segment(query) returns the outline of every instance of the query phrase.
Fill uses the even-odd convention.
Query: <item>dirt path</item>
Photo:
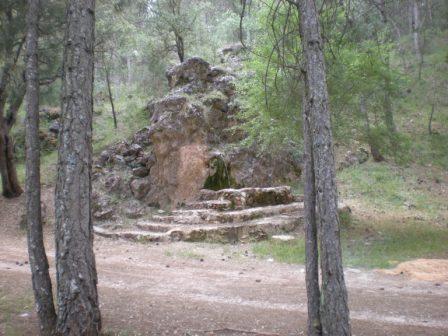
[[[135,331],[145,335],[184,335],[189,331],[219,330],[225,328],[277,335],[291,335],[304,334],[306,307],[303,268],[254,259],[250,254],[246,257],[240,247],[183,244],[143,245],[97,239],[95,246],[97,258],[102,309],[107,330]],[[352,321],[355,335],[448,335],[448,285],[413,281],[399,277],[349,269],[347,273]],[[1,239],[0,254],[0,288],[24,293],[29,292],[29,270],[27,265],[20,266],[27,258],[24,237],[17,237],[14,241]]]
[[[99,277],[100,298],[105,330],[112,335],[149,335],[305,335],[306,317],[306,303],[303,267],[282,264],[254,258],[246,245],[231,246],[179,243],[173,244],[147,245],[97,238],[95,244]],[[353,331],[353,335],[426,335],[448,335],[448,284],[410,280],[402,276],[394,276],[372,271],[348,269],[346,273],[348,283]],[[25,235],[14,229],[3,230],[12,223],[5,221],[4,211],[7,207],[2,207],[0,215],[1,234],[0,241],[0,308],[2,294],[20,297],[31,296],[29,266],[23,263],[27,260]],[[31,309],[14,315],[9,322],[22,326],[23,335],[37,335],[34,315]],[[0,335],[7,334],[4,318],[0,317]],[[47,241],[50,257],[54,254],[52,240]],[[9,209],[9,214],[15,214],[13,210]]]

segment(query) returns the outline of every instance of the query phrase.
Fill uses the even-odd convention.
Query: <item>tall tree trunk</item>
[[[386,68],[386,73],[384,77],[384,98],[383,102],[384,114],[384,121],[386,126],[388,130],[391,135],[392,142],[392,146],[396,147],[395,139],[396,127],[394,119],[393,109],[391,96],[392,92],[392,88],[391,81],[389,74],[391,73],[390,58],[389,52],[386,51],[385,59],[384,64]],[[390,31],[388,30],[390,22],[387,14],[386,1],[384,0],[370,0],[370,1],[379,12],[381,16],[381,19],[386,30],[386,34],[383,41],[379,41],[378,36],[377,37],[377,43],[390,43],[392,39],[391,36]]]
[[[431,106],[431,111],[428,124],[428,131],[429,135],[431,135],[433,134],[432,125],[433,118],[435,110],[435,103],[433,102]]]
[[[432,26],[433,22],[433,18],[432,5],[432,0],[426,0],[426,5],[428,16],[429,21],[429,25]]]
[[[59,138],[58,174],[55,198],[56,236],[56,256],[58,291],[57,289],[58,309],[57,332],[62,335],[99,335],[101,328],[101,317],[99,307],[97,288],[97,276],[93,246],[93,231],[91,209],[92,128],[93,98],[95,0],[68,0],[65,41],[62,96],[61,127]]]
[[[41,206],[40,163],[39,122],[39,87],[38,64],[38,25],[40,5],[40,0],[28,0],[27,14],[26,18],[27,22],[26,69],[27,112],[26,119],[26,205],[28,249],[32,278],[33,288],[41,335],[50,336],[54,334],[56,323],[56,316],[53,298],[51,279],[49,273],[49,266],[45,251],[42,227]]]
[[[127,79],[129,89],[131,87],[133,83],[132,72],[132,54],[131,54],[127,56]]]
[[[4,119],[3,115],[0,111],[0,173],[2,181],[2,193],[4,197],[8,198],[12,198],[20,196],[23,192],[23,191],[18,180],[16,167],[15,163],[14,152],[14,144],[8,130],[7,124]]]
[[[383,103],[384,109],[384,118],[385,124],[391,136],[392,146],[396,148],[396,142],[395,135],[397,131],[395,123],[393,110],[392,101],[391,97],[392,89],[391,81],[387,73],[384,78],[384,99]],[[386,66],[389,71],[390,68],[390,60],[388,54],[386,57]]]
[[[0,173],[2,181],[2,195],[8,198],[19,197],[23,191],[20,186],[17,175],[14,156],[14,144],[9,132],[11,128],[8,123],[7,117],[5,117],[5,109],[7,98],[7,87],[9,83],[10,72],[14,65],[9,63],[4,66],[0,80]],[[15,105],[11,107],[14,109]]]
[[[304,155],[305,177],[304,196],[305,224],[306,242],[305,246],[306,250],[306,281],[307,295],[308,317],[308,336],[322,336],[322,331],[320,308],[320,303],[319,268],[318,242],[316,216],[316,200],[315,181],[313,157],[312,138],[310,130],[310,109],[308,103],[309,100],[307,91],[307,84],[305,84],[305,93],[303,99],[303,112]]]
[[[179,34],[176,31],[175,34],[175,38],[176,48],[179,60],[182,63],[184,61],[185,57],[184,44],[183,37]]]
[[[103,66],[105,70],[106,82],[107,87],[108,91],[108,95],[111,107],[114,124],[114,128],[117,129],[118,125],[117,124],[117,120],[114,102],[113,95],[111,87],[110,73],[110,69],[106,62],[103,52]]]
[[[351,335],[347,294],[343,271],[340,238],[338,208],[332,135],[328,102],[328,92],[326,82],[326,74],[323,49],[323,43],[315,0],[298,0],[297,4],[300,12],[300,30],[305,62],[305,74],[308,93],[307,95],[310,119],[310,132],[312,136],[313,161],[314,167],[318,228],[319,232],[321,253],[322,297],[321,314],[322,334],[326,336],[335,335],[342,336]]]
[[[364,119],[365,123],[364,122],[366,136],[370,149],[371,154],[375,162],[379,162],[384,161],[384,157],[381,154],[375,143],[373,138],[372,137],[370,125],[370,121],[366,105],[366,101],[365,97],[361,94],[360,101],[360,110],[361,114]]]
[[[418,64],[418,79],[420,80],[421,79],[421,75],[423,63],[423,56],[421,48],[420,33],[419,5],[417,0],[412,0],[412,11],[411,16],[413,41],[414,46],[414,50]]]

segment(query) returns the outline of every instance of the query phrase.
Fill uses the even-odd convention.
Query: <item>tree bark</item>
[[[433,134],[432,125],[433,118],[435,110],[435,103],[432,103],[431,107],[431,111],[428,124],[428,131],[429,135],[432,135]]]
[[[28,0],[27,16],[26,73],[27,108],[26,123],[26,207],[28,248],[33,288],[41,335],[46,336],[54,335],[56,323],[56,316],[53,298],[51,279],[49,273],[49,266],[45,251],[42,227],[41,204],[40,169],[39,119],[39,87],[38,64],[38,25],[40,5],[40,0]]]
[[[365,130],[366,136],[370,149],[371,154],[375,162],[381,162],[385,160],[383,156],[381,154],[374,141],[372,137],[369,117],[366,105],[366,101],[365,97],[361,94],[360,101],[360,110],[361,114],[364,119],[365,123]]]
[[[179,34],[176,31],[175,33],[175,39],[177,54],[181,63],[184,62],[185,57],[184,44],[183,37]]]
[[[323,49],[323,42],[320,30],[317,8],[314,0],[298,0],[297,4],[300,12],[300,30],[305,63],[305,74],[308,93],[307,95],[310,119],[310,132],[312,136],[313,161],[314,167],[318,228],[319,232],[321,253],[322,297],[321,312],[322,334],[326,336],[335,335],[342,336],[351,335],[347,294],[342,264],[336,184],[332,134],[328,101],[328,92],[326,82],[326,74]]]
[[[18,56],[12,63],[7,63],[4,67],[0,79],[0,173],[2,181],[2,193],[4,197],[11,198],[20,196],[23,191],[21,188],[18,180],[14,157],[14,150],[13,141],[9,133],[11,127],[8,123],[8,118],[5,117],[5,108],[8,94],[7,93],[7,87],[9,83],[10,74],[17,60]],[[21,46],[18,52],[20,53]],[[16,106],[12,106],[13,109]]]
[[[308,336],[322,336],[322,331],[320,308],[320,298],[321,296],[319,282],[319,265],[318,242],[316,216],[316,197],[312,141],[312,135],[310,131],[310,109],[308,103],[309,100],[307,91],[307,84],[305,84],[305,93],[303,99],[303,109],[302,113],[303,117],[304,153],[305,182],[304,191],[304,205],[306,242],[305,246],[306,252],[306,281],[307,295],[308,317]]]
[[[110,69],[105,60],[104,53],[103,55],[103,64],[105,71],[106,83],[108,91],[108,95],[111,106],[113,119],[114,123],[114,127],[116,130],[118,126],[117,124],[117,120],[115,108],[114,103],[113,95],[111,87],[110,73]]]
[[[411,16],[412,30],[414,49],[415,54],[418,62],[418,78],[420,81],[422,72],[423,60],[423,56],[421,48],[420,33],[420,21],[419,16],[420,16],[418,3],[417,0],[412,0],[412,7]]]
[[[4,63],[0,77],[0,173],[2,181],[2,195],[8,198],[18,197],[23,192],[18,181],[14,158],[14,152],[13,141],[9,134],[10,128],[5,117],[5,107],[8,96],[8,87],[10,83],[11,74],[14,70],[19,59],[25,39],[22,37],[19,42],[16,50],[14,51],[15,42],[17,37],[12,28],[13,22],[12,8],[6,10],[6,20],[5,29],[7,40],[4,41],[5,47],[4,53],[5,57]]]
[[[93,94],[95,0],[69,0],[67,10],[62,93],[61,130],[59,136],[58,171],[55,199],[56,233],[56,256],[58,291],[57,289],[58,308],[57,332],[61,335],[87,335],[91,336],[99,335],[101,328],[101,317],[99,307],[97,288],[97,276],[93,246],[93,233],[91,209],[92,132]]]

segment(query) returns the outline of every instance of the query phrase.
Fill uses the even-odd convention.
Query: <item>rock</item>
[[[122,178],[119,176],[115,174],[109,175],[111,176],[106,177],[105,182],[104,184],[107,190],[112,192],[115,191],[121,191],[122,189]]]
[[[290,241],[295,239],[295,237],[291,235],[275,235],[270,238],[273,240],[281,241],[283,242]]]
[[[112,156],[112,151],[110,150],[103,150],[100,154],[100,155],[97,161],[99,165],[103,166],[111,162]]]
[[[112,158],[112,162],[115,164],[126,164],[125,158],[121,155],[114,155]]]
[[[147,106],[150,126],[143,128],[137,132],[131,140],[118,143],[99,161],[110,163],[113,169],[124,169],[133,176],[130,186],[133,196],[149,205],[155,205],[170,208],[198,201],[201,189],[207,188],[215,190],[231,188],[280,186],[299,179],[301,172],[300,160],[289,150],[280,150],[272,154],[260,154],[256,148],[240,148],[239,143],[245,136],[244,132],[232,130],[239,124],[238,114],[240,107],[236,96],[234,68],[212,67],[204,60],[194,57],[168,70],[166,74],[171,92],[163,98],[150,101]],[[237,60],[242,46],[234,45],[222,50],[223,57]]]
[[[113,219],[114,215],[114,209],[110,208],[106,208],[108,209],[102,209],[94,212],[93,215],[94,219],[99,220],[108,220]]]
[[[139,168],[135,168],[132,170],[132,174],[136,177],[142,178],[148,176],[149,172],[149,170],[145,167],[137,167]]]
[[[92,195],[92,206],[93,212],[101,212],[99,213],[106,211],[106,209],[112,208],[112,201],[110,197],[106,195],[103,195],[97,192],[93,192]]]
[[[339,168],[340,169],[346,168],[354,165],[361,164],[365,162],[369,159],[369,152],[365,149],[361,147],[354,151],[349,151],[345,154],[343,162],[340,163]]]
[[[234,96],[236,91],[236,87],[234,83],[232,82],[236,79],[232,76],[225,76],[219,78],[214,81],[214,88],[222,92],[227,96],[230,97]]]
[[[290,181],[296,181],[300,178],[302,169],[300,161],[294,157],[292,153],[285,150],[280,150],[272,154],[268,153],[260,154],[249,148],[236,148],[228,153],[226,159],[229,163],[229,167],[236,186],[243,187],[257,186],[258,187],[265,187],[282,185]]]
[[[287,186],[279,186],[281,187],[259,188],[226,189],[216,191],[206,190],[207,189],[201,190],[199,199],[203,201],[218,200],[225,201],[229,201],[235,209],[241,209],[253,207],[268,206],[272,205],[287,204],[295,202],[295,198],[291,191],[291,188]]]
[[[149,135],[149,131],[150,129],[149,127],[145,127],[135,133],[133,138],[133,142],[140,145],[140,146],[145,147],[149,146],[151,143]]]
[[[209,63],[202,59],[198,57],[194,57],[189,59],[188,59],[179,65],[173,67],[166,72],[166,75],[170,89],[173,89],[174,87],[181,86],[188,84],[192,82],[202,82],[206,81],[208,77],[211,70]]]
[[[143,217],[145,213],[143,207],[137,202],[133,202],[127,206],[124,210],[124,213],[127,218],[132,219],[137,219]]]
[[[187,99],[185,96],[177,95],[172,95],[165,98],[158,100],[149,102],[147,109],[150,117],[151,123],[157,123],[161,115],[168,112],[177,113],[182,112],[186,109],[187,103]],[[151,140],[151,128],[148,134]]]
[[[134,179],[130,184],[130,188],[133,195],[136,199],[140,200],[144,198],[150,190],[151,186],[150,182],[146,179]]]
[[[61,127],[61,125],[59,121],[55,120],[56,121],[53,121],[49,127],[49,131],[52,133],[57,134],[59,134]]]
[[[142,148],[139,144],[135,143],[133,143],[122,153],[124,157],[125,156],[135,156],[139,154],[142,150]]]

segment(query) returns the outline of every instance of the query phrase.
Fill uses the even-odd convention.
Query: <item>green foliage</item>
[[[364,221],[355,220],[351,227],[342,231],[343,262],[345,266],[367,268],[388,268],[396,266],[398,263],[418,258],[447,258],[448,229],[440,228],[411,221],[405,224],[389,221],[378,222],[373,225]],[[285,242],[270,240],[254,244],[253,252],[263,258],[272,258],[280,262],[295,264],[303,264],[305,260],[305,238],[301,236],[292,241]]]
[[[257,145],[260,151],[273,150],[277,147],[298,149],[301,145],[301,101],[300,97],[301,85],[296,57],[300,49],[300,44],[298,38],[298,24],[297,13],[291,10],[290,6],[281,5],[277,13],[273,13],[270,6],[266,4],[261,6],[251,20],[252,26],[257,28],[258,34],[248,59],[245,63],[245,75],[238,84],[238,91],[242,107],[239,117],[243,123],[240,128],[248,134],[242,145],[249,146]],[[283,38],[279,47],[278,35],[283,34],[288,37]],[[271,24],[274,15],[276,19]]]
[[[114,127],[111,108],[107,99],[98,101],[95,105],[94,110],[96,111],[100,110],[102,113],[94,117],[93,128],[93,147],[94,153],[98,153],[110,145],[132,135],[138,130],[142,128],[148,124],[149,118],[145,109],[147,98],[140,94],[133,94],[129,91],[123,89],[121,93],[115,101],[115,106],[118,122],[118,131]]]
[[[215,190],[219,190],[232,187],[234,183],[230,174],[229,168],[221,157],[216,157],[210,161],[211,168],[213,169],[214,173],[208,176],[204,184],[205,189]]]
[[[395,167],[387,163],[380,163],[368,162],[362,165],[354,166],[345,169],[339,172],[338,177],[342,198],[362,200],[363,206],[382,210],[395,212],[413,210],[428,218],[434,218],[441,214],[446,208],[445,200],[440,199],[427,190],[421,187],[415,174],[414,170],[400,167]],[[437,177],[432,177],[428,174],[427,178],[429,183],[437,179]]]

